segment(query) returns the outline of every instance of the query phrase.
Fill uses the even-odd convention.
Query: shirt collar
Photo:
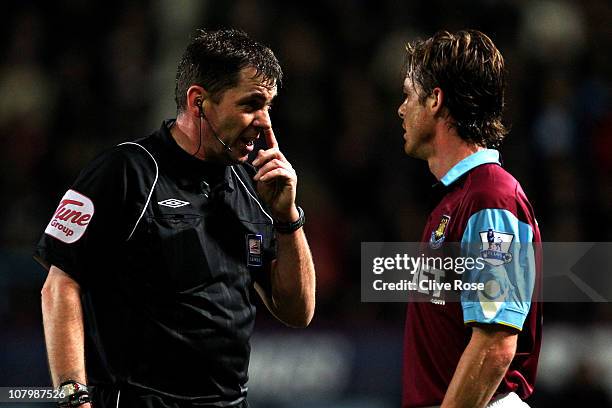
[[[217,183],[221,180],[225,181],[227,186],[230,190],[234,190],[235,186],[232,175],[231,166],[207,162],[194,157],[182,149],[176,142],[171,134],[170,129],[175,124],[175,119],[168,119],[163,121],[160,130],[160,135],[162,140],[164,152],[169,159],[170,171],[175,173],[179,183],[183,186],[188,186],[194,183],[198,185],[203,180],[208,182]]]
[[[474,168],[483,164],[493,163],[500,164],[498,151],[494,149],[483,149],[485,150],[480,150],[463,159],[450,169],[439,181],[445,186],[448,186],[454,182],[459,178]]]

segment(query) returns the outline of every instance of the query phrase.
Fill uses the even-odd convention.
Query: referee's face
[[[247,161],[249,154],[254,150],[254,142],[259,136],[263,129],[271,127],[271,122],[269,112],[272,101],[276,95],[277,89],[276,84],[265,81],[252,67],[246,67],[241,70],[237,85],[224,91],[218,103],[210,103],[210,108],[206,110],[206,114],[209,119],[207,136],[204,141],[208,145],[207,154],[227,163],[237,163]],[[214,132],[229,148],[225,148],[216,138]],[[211,133],[210,123],[211,119],[214,129]]]
[[[427,160],[431,154],[432,146],[431,142],[433,135],[433,118],[426,106],[419,101],[416,86],[410,78],[406,77],[403,86],[403,91],[405,96],[404,100],[398,109],[398,114],[402,120],[402,127],[405,132],[403,136],[404,140],[404,149],[406,154],[412,157]]]

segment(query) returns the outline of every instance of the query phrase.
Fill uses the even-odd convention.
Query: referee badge
[[[263,242],[261,234],[246,234],[247,258],[247,266],[262,266],[263,252]]]
[[[447,215],[443,215],[441,218],[439,223],[436,229],[432,232],[429,245],[433,249],[439,249],[442,245],[445,239],[445,232],[451,217]]]

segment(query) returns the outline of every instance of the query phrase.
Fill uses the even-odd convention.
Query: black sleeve
[[[53,264],[67,273],[81,285],[86,284],[90,274],[96,269],[91,267],[126,240],[143,210],[156,176],[155,163],[145,150],[136,145],[119,145],[101,154],[86,166],[61,200],[35,249],[34,258],[48,269]]]

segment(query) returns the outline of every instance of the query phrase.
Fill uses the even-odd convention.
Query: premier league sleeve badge
[[[512,261],[511,246],[515,235],[496,231],[492,229],[487,229],[489,230],[480,232],[480,234],[482,245],[481,255],[487,263],[494,266],[498,266]]]
[[[246,237],[247,262],[247,266],[255,266],[260,267],[263,263],[263,240],[261,234],[247,234]]]

